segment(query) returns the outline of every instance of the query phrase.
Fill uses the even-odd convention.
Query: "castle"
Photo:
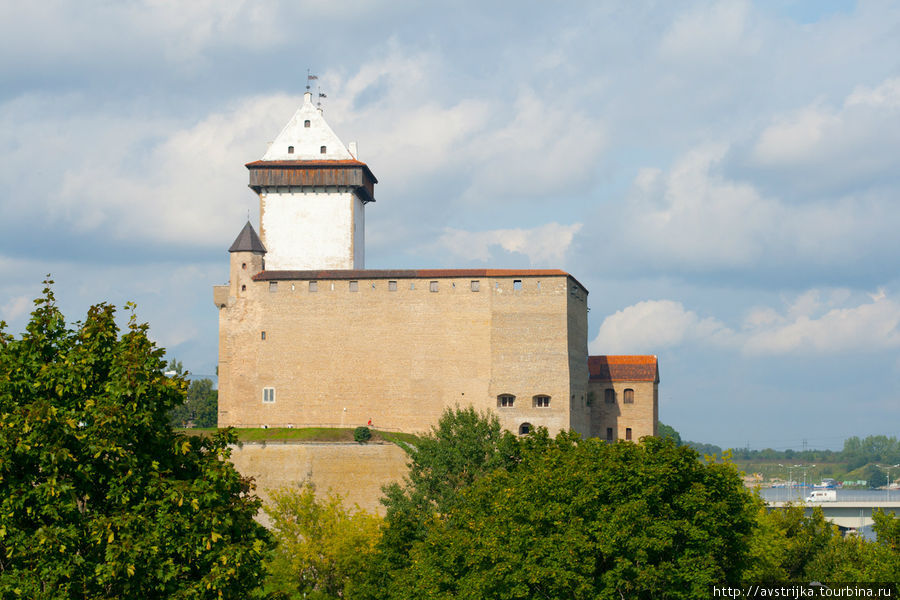
[[[659,368],[655,356],[587,356],[587,289],[566,271],[545,269],[461,269],[365,270],[365,209],[374,202],[375,176],[366,164],[358,160],[355,143],[345,146],[326,122],[307,91],[303,103],[260,160],[248,164],[251,188],[260,197],[259,235],[248,221],[230,248],[230,283],[214,287],[214,301],[219,310],[219,427],[352,427],[369,424],[378,429],[426,432],[447,407],[468,406],[497,413],[504,429],[523,434],[540,425],[553,433],[566,429],[607,439],[635,439],[657,433]]]

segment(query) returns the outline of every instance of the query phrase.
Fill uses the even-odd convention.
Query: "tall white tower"
[[[320,109],[313,105],[311,93],[307,92],[302,105],[279,134],[262,159],[246,165],[250,172],[250,186],[260,197],[260,237],[266,249],[266,270],[365,269],[364,230],[365,226],[364,205],[374,201],[374,184],[378,182],[366,164],[357,160],[355,143],[348,149],[325,122]]]

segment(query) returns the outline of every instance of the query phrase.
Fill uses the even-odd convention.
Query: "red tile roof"
[[[638,381],[659,382],[658,361],[656,355],[603,355],[601,356],[588,356],[588,363],[590,379],[596,381]]]
[[[565,271],[554,269],[422,269],[400,270],[382,270],[373,269],[369,270],[271,270],[263,271],[252,277],[255,281],[278,280],[380,279],[429,278],[507,277],[535,277],[562,276],[571,277],[580,287],[585,288],[577,280]]]

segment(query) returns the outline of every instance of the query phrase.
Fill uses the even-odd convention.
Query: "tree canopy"
[[[521,439],[501,431],[495,417],[482,416],[469,409],[447,412],[436,429],[411,453],[411,471],[405,486],[388,488],[386,529],[372,568],[379,576],[362,588],[362,598],[693,598],[706,594],[711,583],[737,582],[747,559],[757,503],[742,487],[733,465],[701,463],[692,449],[677,446],[670,440],[648,438],[641,444],[626,442],[611,444],[595,439],[582,440],[575,433],[562,433],[552,440],[542,428]]]
[[[90,309],[84,322],[68,328],[47,284],[24,334],[17,339],[0,327],[0,501],[0,596],[7,598],[59,598],[90,599],[109,598],[253,598],[263,575],[263,559],[271,543],[269,534],[253,520],[260,503],[252,493],[252,483],[239,475],[227,460],[233,435],[226,431],[208,439],[175,435],[169,426],[168,411],[183,402],[186,384],[182,377],[165,377],[163,352],[148,339],[148,325],[138,323],[133,315],[121,336],[112,306],[100,303]]]

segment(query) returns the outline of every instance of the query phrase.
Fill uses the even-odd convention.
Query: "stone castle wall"
[[[623,381],[590,381],[589,386],[592,401],[591,408],[592,431],[594,436],[607,439],[607,429],[612,428],[614,439],[627,439],[627,429],[631,428],[631,439],[636,442],[645,436],[657,434],[658,408],[658,384],[650,381],[627,382]],[[625,389],[634,389],[634,403],[625,403]],[[614,389],[614,403],[607,402],[606,389]]]
[[[312,483],[318,495],[323,495],[329,491],[340,494],[344,499],[344,505],[351,509],[354,504],[369,512],[384,514],[384,508],[380,503],[382,486],[392,482],[401,482],[407,471],[408,456],[401,448],[392,444],[304,443],[248,443],[232,447],[231,461],[242,475],[253,477],[257,487],[256,492],[265,504],[269,502],[272,491],[284,488],[297,489],[300,484]],[[270,523],[264,512],[257,517],[264,525]]]
[[[445,408],[459,405],[497,412],[504,427],[517,432],[522,424],[547,427],[552,433],[571,428],[590,435],[590,412],[587,406],[587,292],[570,276],[366,278],[348,279],[253,281],[241,266],[254,256],[232,253],[232,282],[225,302],[223,288],[215,292],[220,309],[219,426],[358,426],[371,420],[376,428],[421,432],[434,425]],[[517,398],[511,408],[498,408],[497,395],[511,394]],[[550,407],[534,407],[535,395],[551,396]],[[274,402],[264,402],[263,388],[274,388]]]

